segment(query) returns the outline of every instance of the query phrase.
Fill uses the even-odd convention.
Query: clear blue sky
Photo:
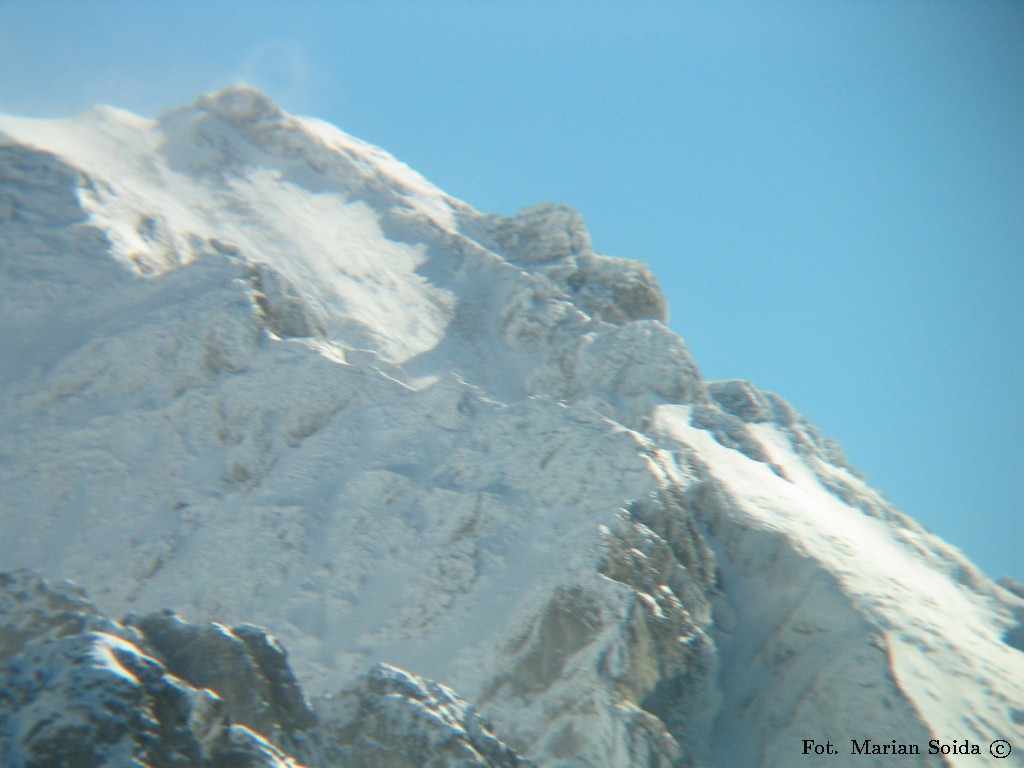
[[[544,199],[571,203],[584,213],[599,251],[651,262],[671,303],[672,326],[687,340],[708,378],[746,378],[785,397],[845,447],[850,457],[898,506],[958,546],[991,574],[1024,577],[1024,50],[1024,2],[995,0],[671,2],[487,2],[216,2],[0,0],[0,112],[63,117],[102,101],[149,115],[240,80],[261,87],[290,111],[321,117],[398,155],[448,191],[480,209],[507,213]]]

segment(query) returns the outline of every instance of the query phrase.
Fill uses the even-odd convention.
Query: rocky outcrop
[[[270,331],[281,338],[296,338],[319,337],[325,333],[325,320],[317,315],[307,300],[290,280],[267,264],[256,264],[251,267],[251,279],[254,290],[253,299],[265,324]]]
[[[317,703],[317,711],[321,719],[319,764],[349,768],[528,768],[534,764],[523,759],[494,735],[490,726],[477,711],[446,687],[381,663],[337,696],[321,698]]]
[[[292,752],[300,748],[305,732],[317,723],[288,664],[285,652],[276,639],[258,627],[246,624],[230,628],[216,623],[191,624],[169,611],[141,616],[128,616],[125,623],[141,632],[147,646],[163,664],[169,673],[197,687],[216,691],[232,721],[264,735],[276,744]]]
[[[524,209],[512,218],[492,217],[484,227],[471,223],[465,226],[466,235],[475,237],[511,262],[531,272],[548,278],[580,308],[594,319],[621,326],[635,320],[656,320],[667,323],[667,304],[656,279],[647,264],[637,260],[611,257],[592,251],[590,237],[581,214],[570,206],[548,203]]]
[[[25,570],[0,573],[0,665],[4,667],[25,648],[29,642],[58,639],[93,629],[108,630],[113,626],[101,617],[93,604],[82,590],[75,585],[66,582],[56,587],[50,585],[40,576]]]
[[[286,653],[274,637],[252,625],[191,624],[168,611],[114,621],[102,615],[81,589],[69,583],[54,585],[27,571],[0,573],[0,663],[0,763],[6,768],[295,768],[420,768],[528,768],[529,764],[498,739],[481,716],[448,688],[385,665],[378,665],[348,690],[315,701],[315,715],[288,665]]]
[[[582,217],[576,210],[569,206],[548,203],[523,209],[513,218],[496,217],[489,227],[490,243],[495,251],[514,263],[526,265],[538,265],[588,253],[591,245],[589,235]]]
[[[9,768],[116,768],[145,765],[154,768],[301,768],[296,762],[266,738],[240,723],[234,712],[245,715],[245,707],[225,700],[215,691],[169,672],[144,636],[130,626],[117,623],[101,615],[81,590],[69,584],[51,585],[27,571],[0,574],[0,602],[6,610],[0,619],[5,665],[0,671],[0,763]],[[185,653],[201,652],[200,648],[184,648]]]

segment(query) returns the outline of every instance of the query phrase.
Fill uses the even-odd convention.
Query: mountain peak
[[[240,84],[230,86],[215,92],[200,96],[195,103],[196,107],[210,112],[232,123],[248,123],[283,117],[284,111],[269,97],[257,89],[248,85]]]
[[[353,691],[338,711],[384,706],[368,719],[381,728],[453,717],[394,748],[404,754],[445,740],[462,756],[487,744],[498,766],[525,758],[547,768],[694,765],[793,766],[802,739],[916,739],[1024,740],[1024,654],[1020,653],[1024,606],[1019,590],[997,587],[955,550],[895,510],[788,403],[745,382],[706,382],[682,339],[665,325],[666,301],[646,264],[599,254],[578,211],[549,203],[508,217],[486,214],[448,196],[387,153],[318,120],[290,116],[253,88],[234,86],[146,122],[111,111],[71,121],[0,120],[9,143],[0,154],[0,305],[7,332],[0,339],[0,571],[24,567],[83,584],[106,616],[172,610],[185,622],[227,621],[240,654],[252,622],[267,627],[289,647],[298,682],[314,696]],[[114,641],[87,635],[60,646],[88,661]],[[165,669],[190,631],[165,632]],[[138,669],[157,667],[120,645]],[[52,649],[30,658],[61,666]],[[17,733],[32,733],[36,723],[18,718]],[[124,695],[160,696],[136,685]],[[47,693],[24,684],[34,702]],[[64,665],[69,682],[83,669]]]

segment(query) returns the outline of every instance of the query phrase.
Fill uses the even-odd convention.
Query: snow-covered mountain
[[[279,637],[322,722],[350,722],[345,750],[302,753],[322,766],[358,764],[352,735],[445,721],[463,735],[478,709],[493,727],[494,766],[526,757],[544,768],[884,764],[889,756],[850,756],[851,741],[919,746],[903,765],[989,765],[991,741],[1004,739],[1017,748],[1003,764],[1024,764],[1024,588],[993,583],[956,551],[895,510],[786,402],[743,381],[704,381],[682,340],[667,328],[665,299],[645,264],[596,253],[580,216],[567,206],[539,205],[510,218],[481,213],[450,197],[391,156],[317,120],[289,116],[257,91],[232,87],[150,121],[106,106],[62,122],[0,116],[0,569],[30,568],[49,579],[73,579],[89,591],[105,624],[75,626],[75,637],[7,628],[10,688],[29,665],[110,664],[117,649],[135,665],[182,677],[138,622],[105,618],[171,609],[190,621],[263,626]],[[19,760],[24,722],[4,713],[0,690],[0,754]],[[288,735],[273,718],[246,742],[291,754]],[[414,713],[367,720],[367,696],[409,703]],[[980,747],[981,756],[928,754],[932,740]],[[804,740],[835,745],[840,756],[817,754]],[[420,736],[426,766],[431,744],[456,742]],[[184,687],[217,688],[185,676]]]

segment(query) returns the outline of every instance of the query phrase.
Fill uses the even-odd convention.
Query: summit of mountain
[[[789,403],[744,381],[706,381],[682,339],[665,325],[668,307],[652,271],[641,262],[600,254],[576,210],[556,203],[526,208],[512,218],[482,213],[444,193],[390,155],[318,120],[292,116],[251,88],[231,88],[149,120],[104,106],[67,121],[0,117],[0,357],[0,569],[24,568],[84,585],[105,617],[171,610],[190,622],[267,627],[288,648],[297,683],[312,697],[385,695],[404,700],[372,723],[435,721],[415,701],[453,713],[452,725],[478,711],[492,723],[496,761],[520,754],[546,768],[826,764],[800,752],[802,740],[906,740],[925,746],[916,765],[954,764],[927,752],[928,740],[1024,738],[1024,601],[1017,590],[992,582],[955,549],[897,511]],[[467,703],[457,702],[430,680],[452,686]],[[36,663],[58,663],[33,645]]]

